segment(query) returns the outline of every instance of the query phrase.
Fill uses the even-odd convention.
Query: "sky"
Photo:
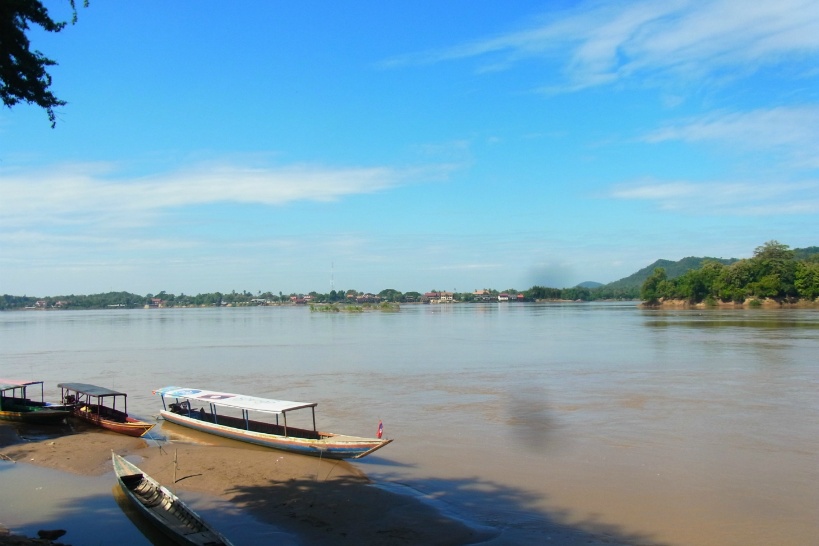
[[[427,291],[524,290],[536,285],[563,288],[589,280],[608,284],[662,259],[677,260],[690,256],[745,258],[771,239],[798,249],[819,244],[819,4],[814,0],[699,0],[500,2],[376,2],[184,1],[92,2],[78,9],[78,21],[56,35],[32,28],[31,46],[54,60],[52,90],[62,101],[53,130],[44,111],[27,103],[0,109],[0,293],[38,297],[123,291],[141,294],[231,292]],[[55,20],[71,20],[69,0],[44,1]]]

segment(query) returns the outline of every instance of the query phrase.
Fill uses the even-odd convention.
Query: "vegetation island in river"
[[[815,303],[819,297],[819,246],[793,250],[777,241],[770,241],[755,249],[753,257],[746,259],[697,258],[690,257],[677,261],[659,260],[626,278],[605,285],[591,282],[568,288],[553,288],[535,285],[525,290],[509,289],[501,291],[493,289],[480,289],[470,292],[450,292],[435,290],[422,293],[385,289],[376,294],[350,290],[332,290],[328,293],[310,292],[306,294],[236,291],[191,295],[162,292],[155,294],[140,295],[127,292],[112,292],[88,295],[68,295],[45,297],[2,295],[0,310],[30,309],[34,310],[147,308],[308,305],[315,311],[336,312],[357,312],[369,310],[395,311],[402,303],[431,303],[435,304],[485,302],[643,300],[645,306],[675,305],[702,306],[725,304],[757,306],[765,302],[779,304]]]

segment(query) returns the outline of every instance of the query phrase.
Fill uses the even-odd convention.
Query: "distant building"
[[[439,303],[440,296],[438,292],[426,292],[422,297],[421,301],[424,303]]]
[[[480,290],[476,290],[473,294],[473,301],[480,302],[489,302],[495,300],[490,291],[485,289]]]
[[[446,303],[452,303],[454,300],[454,294],[450,292],[426,292],[422,298],[423,303],[437,304]]]

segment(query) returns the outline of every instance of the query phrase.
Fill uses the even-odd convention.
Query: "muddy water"
[[[319,403],[317,417],[321,429],[372,436],[380,419],[394,444],[355,464],[383,486],[424,497],[447,513],[492,530],[492,544],[544,542],[553,523],[574,532],[579,544],[600,534],[625,543],[683,545],[816,544],[819,524],[819,312],[812,310],[641,311],[632,303],[559,305],[516,304],[405,306],[397,313],[323,314],[304,308],[276,308],[0,313],[0,376],[44,379],[53,394],[59,381],[89,382],[129,392],[129,412],[151,417],[159,409],[153,388],[174,384]]]

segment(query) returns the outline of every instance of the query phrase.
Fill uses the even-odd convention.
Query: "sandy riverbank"
[[[479,533],[459,522],[444,517],[431,507],[413,497],[395,494],[373,486],[368,478],[352,464],[287,454],[260,448],[227,445],[167,444],[160,448],[156,443],[94,429],[42,440],[25,440],[18,435],[15,427],[0,423],[0,457],[26,464],[37,465],[79,475],[98,476],[111,472],[111,449],[127,457],[160,482],[170,484],[176,479],[175,490],[183,496],[186,490],[212,495],[228,501],[257,518],[296,535],[305,544],[333,544],[460,545],[482,540]],[[0,544],[43,544],[43,541],[20,542],[20,537],[0,536]],[[58,540],[71,545],[70,533]]]

